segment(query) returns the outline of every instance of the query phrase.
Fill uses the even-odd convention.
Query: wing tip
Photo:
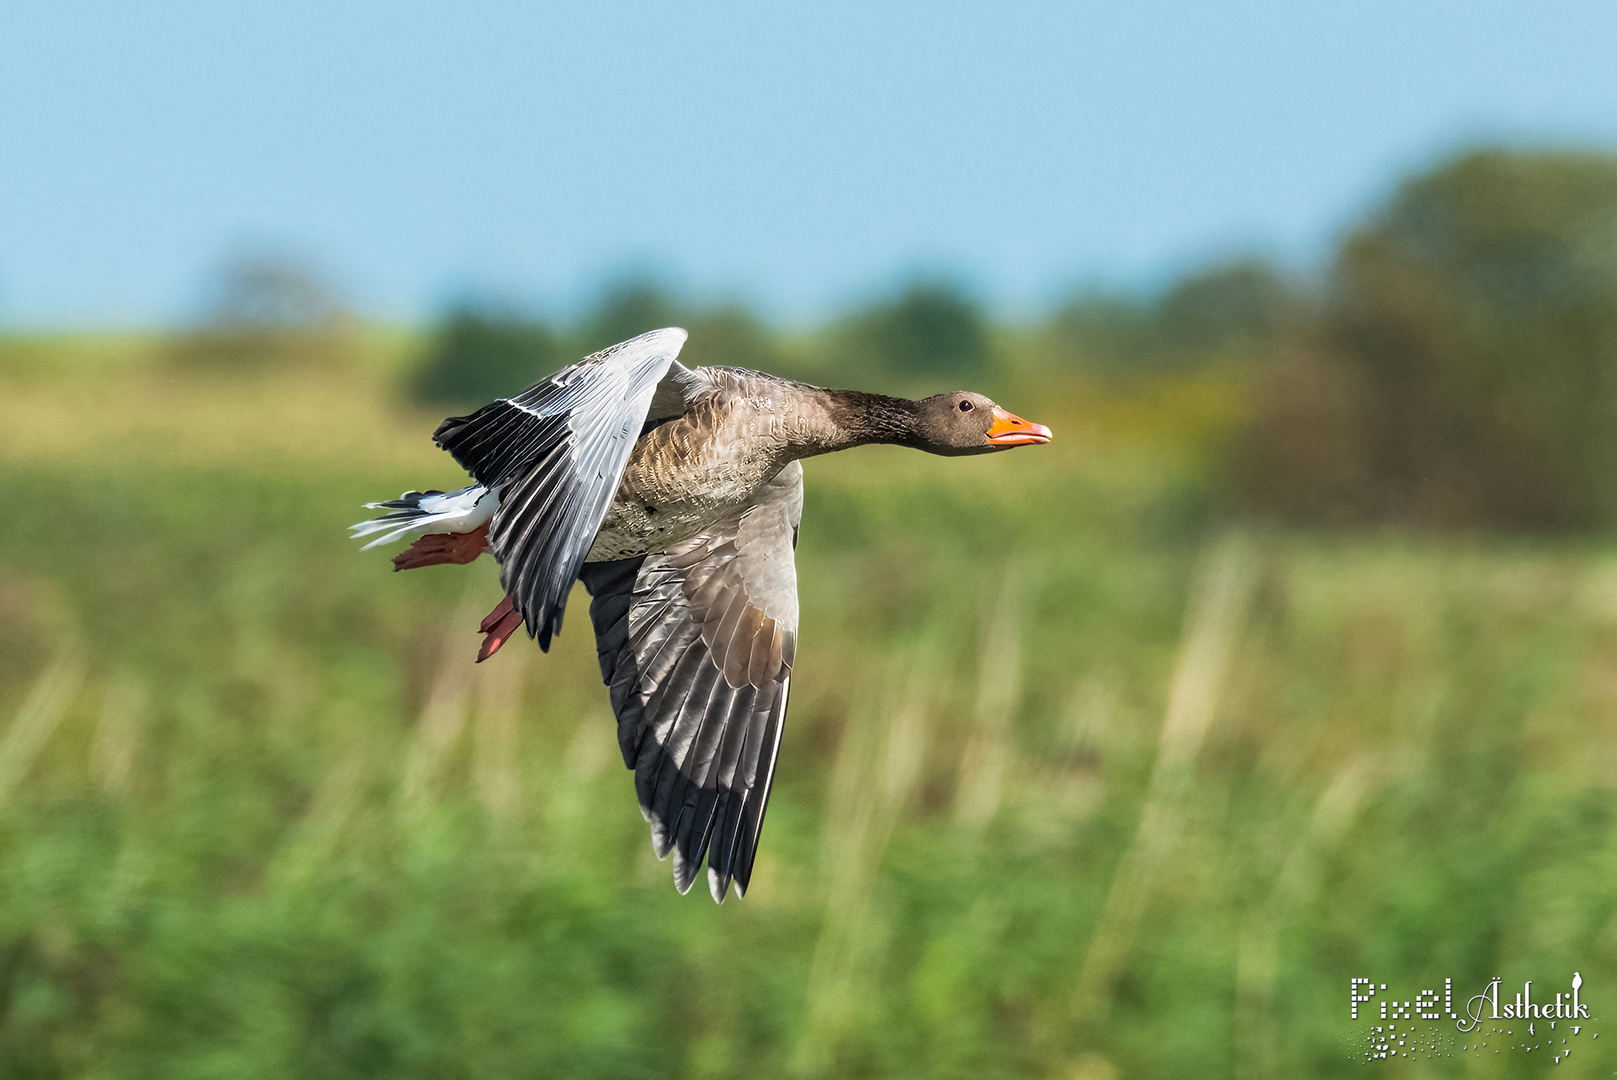
[[[732,880],[730,874],[721,874],[711,866],[711,855],[708,870],[708,879],[710,894],[715,902],[722,905],[726,897]],[[737,895],[741,896],[741,891],[738,886]]]
[[[676,844],[673,853],[673,873],[677,891],[682,895],[688,894],[696,879],[699,871],[700,859],[693,860],[687,858]]]
[[[688,340],[688,331],[681,327],[671,326],[648,332],[640,337],[650,340],[667,338],[676,350]]]

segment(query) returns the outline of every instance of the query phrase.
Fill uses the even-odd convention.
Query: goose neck
[[[815,422],[810,425],[810,436],[804,449],[810,455],[870,444],[916,445],[917,403],[905,399],[851,390],[819,390]]]

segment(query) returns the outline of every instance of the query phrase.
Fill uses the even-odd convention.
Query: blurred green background
[[[1458,997],[1496,976],[1558,986],[1577,969],[1597,1019],[1617,997],[1617,213],[1617,158],[1478,149],[1411,177],[1344,234],[1327,268],[1312,278],[1252,260],[1208,266],[1155,293],[1081,293],[1036,318],[1004,322],[949,279],[912,279],[819,328],[783,330],[736,306],[692,306],[654,280],[625,280],[568,324],[472,299],[419,331],[361,322],[299,265],[259,261],[231,267],[209,318],[176,334],[8,334],[0,352],[0,1077],[1272,1077],[1361,1075],[1346,1014],[1349,979],[1368,975],[1406,996],[1452,977]],[[523,640],[476,667],[477,621],[501,596],[492,563],[400,574],[344,538],[362,503],[411,487],[459,487],[459,469],[428,440],[435,421],[635,332],[676,322],[692,331],[684,361],[752,366],[814,382],[913,395],[969,386],[1057,432],[1051,446],[959,462],[880,447],[810,461],[799,561],[803,635],[785,744],[752,891],[721,906],[678,894],[650,847],[619,752],[580,597],[548,657]],[[1391,1076],[1540,1076],[1551,1063],[1537,1052],[1403,1059],[1380,1068]],[[1555,1075],[1610,1075],[1596,1021]]]

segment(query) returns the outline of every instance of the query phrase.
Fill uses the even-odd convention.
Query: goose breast
[[[776,394],[748,394],[732,392],[711,394],[674,419],[658,425],[636,440],[615,496],[586,557],[587,562],[602,562],[658,552],[689,539],[753,501],[755,493],[789,461],[782,423],[782,403]]]

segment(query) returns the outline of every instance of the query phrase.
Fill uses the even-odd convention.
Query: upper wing
[[[500,503],[490,525],[489,542],[501,567],[501,583],[544,649],[559,629],[568,593],[617,488],[632,446],[653,411],[676,415],[683,410],[691,373],[675,361],[687,332],[671,328],[647,333],[598,353],[557,372],[517,396],[491,403],[469,416],[446,419],[433,438],[484,485],[498,491]]]
[[[593,596],[591,607],[603,677],[609,688],[625,763],[635,770],[636,789],[659,859],[673,849],[676,884],[682,893],[689,889],[706,855],[711,894],[721,902],[732,878],[743,895],[749,883],[780,741],[796,644],[798,611],[793,556],[802,503],[802,469],[795,461],[761,487],[746,510],[662,554],[584,566],[581,577]]]

